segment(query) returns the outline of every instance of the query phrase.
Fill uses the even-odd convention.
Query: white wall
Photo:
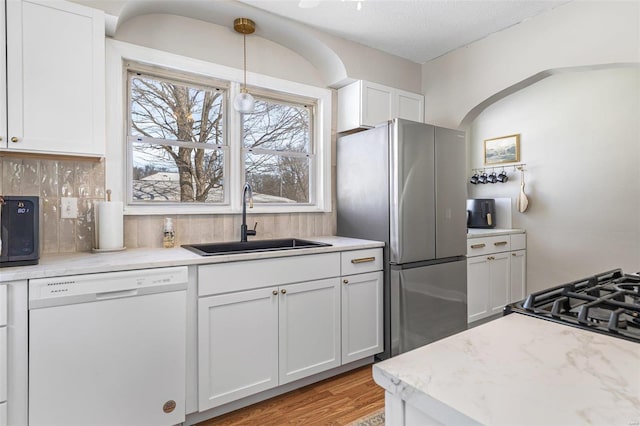
[[[640,1],[580,1],[576,0],[545,13],[429,62],[423,65],[423,91],[425,95],[425,109],[426,121],[447,127],[457,128],[474,108],[495,96],[507,94],[517,90],[520,83],[547,71],[571,67],[597,66],[602,64],[623,63],[640,63]]]
[[[539,290],[609,269],[620,267],[629,272],[640,271],[640,68],[619,68],[615,69],[566,73],[552,76],[501,100],[489,107],[476,118],[468,132],[470,167],[481,167],[483,163],[483,139],[521,133],[521,161],[527,164],[526,189],[530,202],[529,210],[524,213],[513,212],[513,227],[527,229],[528,255],[528,292]],[[519,175],[511,171],[509,183],[504,184],[468,185],[470,197],[511,197],[514,201],[519,189]]]
[[[243,69],[243,46],[242,37],[230,28],[176,15],[152,14],[133,18],[123,23],[119,28],[114,38],[118,40],[173,53],[239,69]],[[247,71],[321,87],[326,86],[317,70],[304,58],[287,48],[255,35],[248,35],[247,40]]]
[[[297,29],[305,32],[304,37],[316,39],[317,45],[330,50],[338,57],[345,69],[347,78],[340,81],[326,81],[327,72],[313,65],[311,58],[319,52],[307,52],[300,54],[284,45],[254,34],[247,36],[247,66],[249,71],[320,87],[338,87],[356,79],[362,79],[418,93],[421,91],[421,66],[408,60],[395,56],[306,27]],[[236,68],[242,68],[242,38],[229,27],[182,16],[166,14],[147,14],[130,18],[119,25],[114,39]],[[343,75],[339,69],[329,75]],[[316,62],[322,59],[314,58]],[[331,66],[327,63],[322,66]]]

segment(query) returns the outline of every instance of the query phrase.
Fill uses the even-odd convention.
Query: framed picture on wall
[[[484,140],[484,165],[493,164],[519,162],[520,160],[520,134],[515,134],[506,136]]]

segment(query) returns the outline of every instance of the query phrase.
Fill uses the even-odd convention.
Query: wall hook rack
[[[522,171],[526,171],[526,163],[519,163],[517,164],[502,165],[494,166],[488,166],[484,167],[472,168],[472,174],[496,170],[503,170],[507,171],[512,168],[513,173],[517,170]]]

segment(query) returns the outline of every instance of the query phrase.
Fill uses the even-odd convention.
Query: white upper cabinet
[[[424,96],[419,94],[409,92],[370,82],[360,80],[350,84],[338,90],[338,108],[337,131],[342,132],[362,128],[370,128],[396,117],[419,122],[424,122]]]
[[[7,87],[2,102],[7,109],[7,122],[3,129],[3,140],[0,144],[0,149],[16,151],[68,155],[105,156],[105,99],[104,12],[60,0],[6,0],[6,67],[2,66],[2,72],[6,72]]]
[[[7,134],[6,111],[7,106],[6,99],[6,50],[6,26],[5,1],[3,0],[0,3],[0,149],[5,148],[7,141]]]

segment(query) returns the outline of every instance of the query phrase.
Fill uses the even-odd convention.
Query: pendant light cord
[[[246,34],[243,34],[243,51],[244,73],[244,90],[246,93],[246,79],[247,73],[246,54]]]

